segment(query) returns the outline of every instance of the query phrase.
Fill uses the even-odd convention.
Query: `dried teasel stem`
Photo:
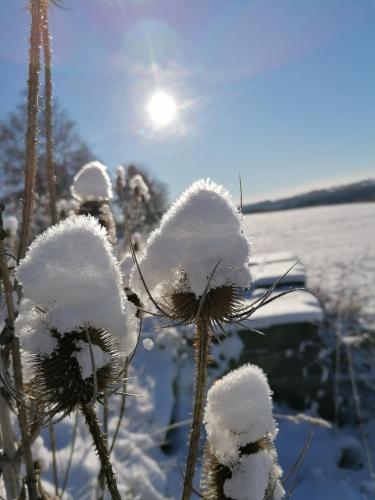
[[[118,490],[116,479],[109,457],[104,437],[100,429],[94,409],[90,403],[85,405],[81,405],[81,409],[94,441],[100,462],[105,475],[108,488],[113,500],[122,500]]]
[[[40,498],[37,488],[37,483],[31,449],[31,444],[28,421],[27,411],[24,402],[25,401],[17,400],[18,413],[23,449],[24,458],[26,469],[26,481],[30,500],[36,500]],[[23,387],[22,370],[19,339],[15,336],[12,342],[12,357],[15,385],[18,392],[23,393]]]
[[[2,444],[5,454],[8,459],[12,460],[16,457],[15,441],[10,419],[9,408],[6,400],[3,396],[0,389],[0,426],[2,437]],[[12,287],[6,262],[4,256],[4,249],[3,242],[0,238],[0,275],[3,282],[5,295],[8,311],[8,315],[14,317],[14,307],[12,297]],[[17,498],[18,496],[20,487],[18,479],[18,472],[16,464],[11,464],[4,466],[3,475],[4,473],[4,480],[7,496],[9,498]],[[0,223],[1,221],[1,212],[0,214]],[[1,358],[0,363],[3,361]]]
[[[53,479],[55,491],[55,495],[58,496],[58,472],[57,468],[56,451],[56,435],[54,426],[50,421],[48,427],[49,432],[50,442],[52,454],[52,465]]]
[[[9,463],[2,465],[4,482],[6,494],[9,499],[18,498],[20,487],[18,476],[17,464],[12,461],[16,458],[15,439],[12,428],[9,411],[9,407],[4,396],[0,393],[0,447],[4,450],[5,456],[9,459]]]
[[[107,391],[105,391],[103,398],[103,435],[106,447],[108,452],[108,423],[109,417],[108,396]],[[98,490],[97,494],[98,500],[103,500],[105,491],[105,474],[102,466],[98,475]]]
[[[28,427],[26,409],[22,402],[17,399],[19,421],[21,430],[23,448],[27,472],[27,482],[30,499],[34,500],[38,499],[32,458],[31,447],[28,435]],[[15,310],[13,302],[12,289],[12,285],[5,257],[3,242],[0,237],[0,263],[1,277],[3,282],[5,293],[9,324],[9,328],[13,330],[13,325],[15,318]],[[14,337],[12,341],[12,352],[13,366],[16,389],[21,393],[23,389],[22,376],[19,345],[18,340]],[[6,425],[8,416],[4,415],[2,423],[4,443],[7,447],[6,452],[9,459],[14,456],[14,444],[9,448],[8,440],[13,434],[11,429],[4,429],[3,425]],[[15,476],[11,478],[10,486],[18,491],[19,488],[16,470],[12,469]],[[7,412],[7,405],[2,403],[2,413]],[[2,227],[2,211],[3,207],[1,207],[0,214],[0,224]],[[11,495],[10,498],[15,498]]]
[[[204,402],[207,374],[207,369],[209,353],[210,333],[209,322],[204,318],[201,317],[197,319],[195,327],[195,339],[194,346],[195,348],[196,362],[195,393],[194,402],[193,419],[189,443],[189,447],[183,489],[182,500],[189,500],[193,491],[193,481],[199,446],[200,428],[202,423]]]
[[[44,72],[45,80],[44,84],[45,110],[45,123],[46,145],[46,161],[48,185],[50,212],[51,220],[52,224],[56,224],[58,221],[56,206],[55,173],[53,155],[53,132],[52,89],[51,53],[48,14],[48,0],[42,0],[43,17],[42,30],[42,39],[44,58]]]
[[[28,92],[27,117],[26,147],[25,162],[25,182],[23,200],[23,206],[22,223],[19,247],[18,252],[18,262],[25,256],[28,244],[29,232],[33,210],[37,159],[38,131],[38,103],[39,81],[40,55],[41,29],[41,19],[42,15],[41,0],[32,0],[30,8],[31,10],[31,27],[30,44],[29,67]]]

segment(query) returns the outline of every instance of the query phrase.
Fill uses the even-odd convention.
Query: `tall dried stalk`
[[[44,86],[45,114],[46,153],[46,166],[47,174],[51,223],[55,225],[58,221],[56,206],[55,173],[53,153],[53,118],[52,95],[52,72],[50,39],[48,15],[48,0],[42,0],[43,17],[42,30],[42,39],[44,58],[44,71],[45,81]]]
[[[15,438],[11,423],[8,403],[0,391],[0,437],[1,445],[9,462],[9,465],[4,465],[3,472],[6,492],[9,499],[17,498],[19,494],[20,490],[19,473],[17,463],[13,461],[16,455]],[[14,316],[14,308],[12,298],[12,287],[8,272],[4,251],[3,241],[0,238],[0,275],[3,282],[8,314]],[[7,363],[1,355],[0,364]],[[0,226],[2,226],[2,215],[0,210]]]
[[[31,445],[26,408],[23,401],[17,398],[18,416],[21,433],[24,457],[26,468],[26,481],[30,499],[33,500],[38,500],[37,485],[32,456]],[[13,329],[15,317],[15,312],[12,295],[12,284],[10,279],[9,272],[4,255],[3,241],[0,241],[0,258],[1,274],[4,287],[9,321],[9,328]],[[19,340],[13,334],[13,339],[11,344],[14,378],[16,388],[19,394],[23,393],[22,369],[21,364]]]
[[[56,435],[54,426],[50,421],[48,426],[49,432],[50,442],[52,454],[52,467],[53,479],[55,491],[55,495],[58,496],[58,473],[57,469],[56,450]]]
[[[190,499],[193,489],[193,481],[198,453],[199,447],[200,430],[202,422],[204,405],[205,390],[206,386],[210,336],[209,324],[205,318],[198,318],[195,327],[195,340],[194,345],[195,349],[196,361],[195,391],[193,417],[192,428],[189,443],[189,447],[183,489],[182,499],[186,500]]]
[[[41,19],[42,15],[41,0],[31,0],[30,8],[31,12],[31,27],[30,40],[29,63],[28,93],[27,114],[26,150],[25,157],[25,183],[23,199],[23,208],[21,232],[17,260],[19,261],[25,256],[28,244],[30,227],[33,210],[37,157],[38,131],[38,100],[41,32]],[[33,463],[27,414],[26,408],[23,401],[17,400],[18,412],[26,471],[26,481],[30,500],[38,500],[37,481]],[[19,340],[14,336],[12,343],[12,356],[15,384],[18,392],[23,394],[23,383]],[[12,324],[15,318],[14,313],[8,315]]]
[[[23,200],[23,205],[22,222],[20,240],[18,251],[18,262],[25,256],[28,244],[30,227],[33,210],[36,172],[37,158],[38,130],[38,103],[39,81],[40,55],[41,29],[41,19],[42,15],[41,0],[31,0],[30,8],[31,10],[31,28],[30,41],[29,64],[28,92],[27,115],[26,149],[25,158],[25,182]]]
[[[118,490],[116,479],[110,460],[104,437],[100,429],[94,409],[93,405],[89,404],[81,405],[81,410],[92,435],[99,459],[106,478],[108,488],[113,500],[122,500]]]
[[[15,442],[16,442],[11,423],[9,411],[9,407],[4,397],[0,393],[0,446],[4,451],[9,463],[3,465],[3,476],[6,494],[9,499],[19,498],[18,497],[20,490],[20,486],[18,474],[17,465],[14,461],[16,455]]]

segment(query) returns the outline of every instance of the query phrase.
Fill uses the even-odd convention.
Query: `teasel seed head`
[[[71,413],[76,407],[92,402],[94,398],[99,396],[115,384],[119,372],[118,353],[116,343],[111,335],[104,331],[91,327],[86,327],[62,334],[53,328],[50,333],[57,343],[55,349],[49,354],[38,354],[32,355],[33,378],[31,384],[31,393],[36,399],[39,408],[42,408],[47,415],[54,415],[61,412],[65,414]],[[95,376],[91,352],[95,361]]]
[[[109,204],[106,200],[91,200],[80,204],[78,212],[78,215],[90,215],[97,219],[100,225],[106,229],[110,243],[115,244],[117,239],[116,236],[116,226],[113,214]]]

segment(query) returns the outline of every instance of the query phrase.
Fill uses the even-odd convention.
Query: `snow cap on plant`
[[[126,185],[126,179],[125,170],[123,166],[124,165],[118,165],[117,170],[116,168],[117,178],[116,182],[118,190],[119,189],[123,189]]]
[[[215,383],[208,392],[204,418],[207,434],[207,442],[205,464],[202,484],[206,499],[222,498],[262,500],[279,500],[285,494],[279,479],[282,472],[277,463],[277,456],[273,441],[277,432],[276,424],[273,418],[271,393],[265,373],[255,365],[247,364],[231,372]]]
[[[135,174],[130,178],[129,182],[129,186],[133,192],[135,197],[138,201],[146,201],[150,198],[149,192],[149,188],[143,178],[141,174]]]
[[[113,381],[116,374],[119,348],[126,357],[133,351],[136,342],[138,321],[135,317],[135,307],[127,301],[122,288],[121,274],[105,232],[93,217],[76,216],[50,228],[33,242],[26,256],[21,262],[17,271],[17,278],[23,286],[24,295],[28,300],[24,302],[15,324],[22,346],[33,358],[38,391],[48,404],[56,407],[57,411],[70,411],[76,404],[87,403],[93,396],[94,378],[96,378],[98,392],[103,391]]]
[[[107,167],[96,160],[83,166],[74,178],[73,185],[71,189],[73,197],[79,201],[78,211],[79,215],[91,215],[96,218],[103,227],[107,230],[109,241],[114,245],[116,241],[116,227],[112,211],[108,201],[113,197],[112,188],[112,184],[107,172]]]
[[[187,189],[162,218],[160,227],[152,233],[147,243],[147,247],[139,262],[142,273],[149,289],[171,312],[172,316],[189,320],[193,318],[197,309],[199,300],[208,288],[205,304],[207,315],[214,320],[220,320],[231,313],[238,304],[236,290],[250,286],[250,275],[248,266],[250,250],[248,240],[244,235],[241,216],[227,191],[222,187],[209,180],[199,180]],[[139,274],[134,271],[129,286],[145,300],[146,296]]]
[[[73,184],[71,188],[72,196],[82,203],[83,202],[97,200],[95,201],[109,200],[113,197],[112,186],[110,178],[107,172],[107,167],[97,160],[84,165],[74,177]]]

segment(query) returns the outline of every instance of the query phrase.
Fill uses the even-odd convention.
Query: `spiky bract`
[[[34,375],[31,390],[38,403],[38,407],[43,409],[45,413],[52,415],[62,412],[67,415],[77,406],[90,403],[95,396],[94,392],[95,386],[92,366],[91,376],[84,378],[77,356],[83,345],[89,346],[89,339],[93,348],[98,347],[102,350],[104,354],[109,355],[109,361],[95,370],[97,396],[99,396],[115,382],[119,371],[118,358],[116,345],[111,335],[106,332],[92,327],[88,327],[62,334],[52,329],[51,334],[57,341],[57,347],[49,356],[33,355],[33,367]],[[89,357],[87,361],[91,363],[90,352],[86,354]]]
[[[221,463],[215,455],[211,452],[206,442],[204,457],[204,462],[201,485],[202,495],[205,500],[232,500],[231,497],[226,496],[224,492],[224,486],[226,481],[231,479],[233,474],[232,469],[228,466]],[[274,458],[274,465],[271,471],[267,488],[264,494],[264,500],[273,500],[274,496],[274,490],[277,485],[280,474],[280,470],[277,464],[277,457],[273,443],[269,436],[266,436],[253,443],[250,443],[245,446],[240,448],[238,462],[244,456],[258,453],[262,451],[267,451]]]
[[[198,297],[193,293],[189,291],[184,291],[174,290],[168,293],[164,305],[169,315],[178,321],[186,323],[194,323],[198,316],[208,324],[212,326],[226,322],[229,317],[236,311],[239,306],[239,294],[236,288],[231,286],[223,286],[210,289],[204,296]]]

